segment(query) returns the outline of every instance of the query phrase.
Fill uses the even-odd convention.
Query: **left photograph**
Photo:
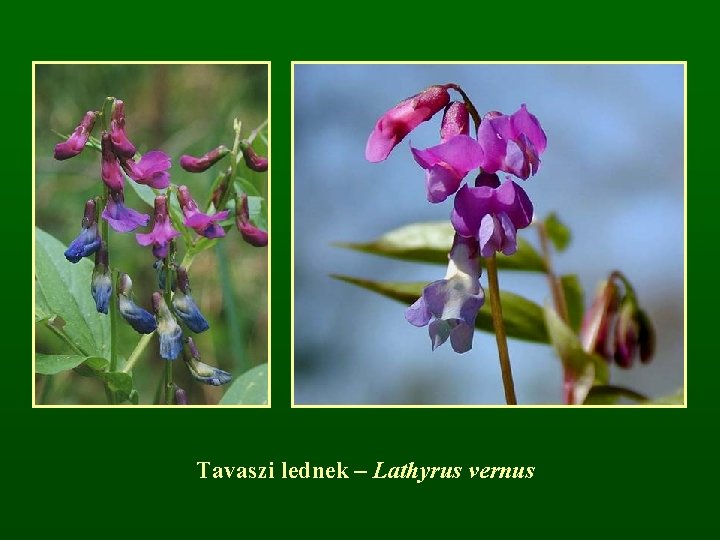
[[[32,406],[269,406],[269,203],[270,182],[269,63],[33,64],[33,335]]]

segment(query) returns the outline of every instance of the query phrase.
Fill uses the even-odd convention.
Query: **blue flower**
[[[71,243],[64,253],[66,259],[72,263],[77,263],[84,257],[88,256],[96,252],[100,246],[101,240],[95,218],[96,210],[96,204],[93,198],[85,202],[85,211],[81,226],[81,232]]]
[[[155,313],[157,322],[157,330],[160,340],[160,356],[167,360],[175,360],[182,351],[182,330],[168,307],[162,295],[158,292],[154,292],[152,298],[153,309]]]
[[[215,386],[219,386],[228,383],[232,378],[231,374],[218,368],[211,366],[200,361],[200,354],[192,338],[187,338],[188,347],[184,352],[184,360],[192,377],[197,381],[204,384]]]
[[[112,286],[110,273],[108,267],[108,256],[106,243],[102,242],[100,247],[95,256],[95,266],[93,270],[91,284],[91,293],[96,303],[96,308],[98,312],[108,314],[108,306],[110,297],[112,293]]]
[[[190,288],[189,281],[186,269],[181,266],[176,269],[177,281],[177,289],[173,296],[172,301],[173,306],[177,314],[184,323],[195,333],[200,333],[210,328],[209,324],[200,311],[194,300],[190,294]]]
[[[124,319],[139,333],[144,334],[149,334],[156,330],[157,324],[155,319],[152,314],[135,304],[130,297],[132,286],[132,281],[127,274],[121,273],[118,279],[118,304],[119,310]]]

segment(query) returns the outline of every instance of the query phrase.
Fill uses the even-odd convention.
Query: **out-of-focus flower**
[[[85,204],[84,216],[81,223],[81,232],[71,243],[64,253],[67,260],[73,263],[78,263],[82,258],[94,253],[100,248],[101,240],[98,230],[96,219],[96,204],[94,199],[89,199]]]
[[[254,150],[251,145],[243,141],[240,145],[243,154],[243,158],[247,167],[252,170],[258,172],[266,172],[268,169],[268,157],[259,156]]]
[[[608,360],[612,354],[612,349],[609,340],[611,325],[618,308],[618,289],[613,280],[609,279],[602,282],[598,287],[591,306],[584,314],[580,332],[580,338],[583,349],[587,352],[596,353]]]
[[[169,156],[161,151],[153,150],[144,154],[138,162],[130,158],[120,160],[120,163],[128,176],[137,183],[147,185],[155,189],[163,189],[168,187],[170,183],[170,174],[168,171],[171,166],[171,160]]]
[[[156,321],[152,314],[137,305],[132,299],[131,293],[132,289],[132,281],[127,274],[121,273],[118,278],[117,284],[118,306],[120,312],[123,317],[138,333],[145,334],[150,334],[156,329],[157,325]]]
[[[183,322],[187,325],[189,329],[196,333],[201,333],[209,328],[209,323],[202,314],[190,293],[190,288],[188,276],[184,267],[180,266],[177,269],[177,287],[172,299],[172,304],[177,314]]]
[[[412,324],[419,327],[429,325],[429,333],[433,350],[450,338],[452,348],[460,354],[471,349],[476,316],[484,301],[484,292],[479,282],[480,275],[479,248],[477,241],[473,238],[464,238],[456,233],[449,257],[449,263],[445,279],[436,281],[425,287],[422,296],[406,310],[405,317]]]
[[[167,360],[172,360],[176,359],[182,350],[182,330],[167,305],[162,295],[158,292],[154,292],[152,296],[152,303],[157,322],[157,330],[160,340],[160,356]]]
[[[638,309],[637,315],[637,319],[639,327],[639,335],[638,337],[640,353],[640,359],[642,363],[646,363],[650,361],[654,355],[655,351],[655,331],[652,323],[648,315],[642,309]]]
[[[137,233],[136,238],[139,244],[143,246],[153,245],[153,255],[158,258],[165,258],[168,253],[168,246],[170,241],[181,234],[174,229],[168,215],[167,206],[167,197],[163,195],[159,195],[155,198],[154,211],[154,221],[153,230],[149,233]]]
[[[365,155],[366,159],[371,162],[379,162],[386,159],[394,147],[422,122],[427,120],[448,105],[450,98],[446,86],[439,86],[435,85],[428,88],[422,92],[404,100],[381,116],[377,122],[367,141]]]
[[[112,293],[112,286],[111,277],[108,264],[108,254],[106,242],[102,242],[100,247],[95,255],[95,264],[92,275],[91,284],[91,294],[95,301],[97,311],[101,313],[107,314],[109,301]]]
[[[228,383],[232,378],[231,374],[227,372],[204,363],[200,361],[200,354],[192,338],[187,337],[187,346],[183,352],[183,357],[191,375],[197,381],[204,384],[215,386],[219,386]]]
[[[122,171],[116,155],[113,150],[110,134],[104,131],[101,142],[102,150],[101,175],[103,181],[108,188],[113,191],[122,191],[124,186],[124,179]]]
[[[174,389],[175,405],[188,405],[187,395],[184,389],[178,386],[179,385],[174,385]]]
[[[126,134],[125,129],[124,101],[115,99],[111,120],[110,134],[114,152],[117,156],[125,158],[132,158],[136,152],[135,146],[131,143]]]
[[[251,222],[249,216],[248,201],[247,196],[244,192],[241,196],[236,198],[236,225],[244,240],[251,245],[258,247],[265,247],[268,243],[268,233],[259,228],[254,226]]]
[[[230,211],[224,210],[211,215],[200,212],[197,203],[191,196],[186,186],[180,186],[178,189],[178,200],[185,216],[184,224],[193,229],[199,234],[208,238],[217,238],[225,236],[225,231],[219,223],[228,217]]]
[[[95,111],[88,111],[68,139],[56,145],[54,149],[54,156],[56,160],[64,160],[75,156],[81,153],[85,146],[93,129],[97,114]]]
[[[150,220],[150,216],[136,211],[124,205],[124,193],[122,189],[116,191],[110,190],[108,200],[106,206],[102,213],[102,218],[106,220],[115,231],[120,232],[130,232],[141,226],[146,226]]]
[[[615,363],[622,368],[629,368],[631,367],[638,348],[639,326],[636,317],[636,308],[631,301],[626,300],[621,306],[615,323],[614,334],[615,341],[614,354]]]
[[[180,166],[185,170],[189,172],[203,172],[227,155],[231,151],[226,147],[223,144],[200,157],[196,157],[188,155],[182,155],[180,159]]]
[[[476,187],[463,186],[458,192],[455,198],[451,221],[458,234],[478,239],[481,255],[486,258],[498,251],[510,256],[517,250],[516,230],[527,227],[532,220],[533,208],[531,201],[523,189],[513,181],[508,180],[501,185],[497,175],[482,173],[476,180]]]

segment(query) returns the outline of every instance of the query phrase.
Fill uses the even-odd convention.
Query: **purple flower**
[[[596,353],[607,359],[613,355],[609,338],[611,322],[617,312],[618,306],[618,288],[611,279],[602,282],[598,288],[592,304],[584,314],[580,332],[580,338],[584,351],[592,353]]]
[[[130,208],[125,207],[124,202],[124,194],[122,190],[115,191],[110,190],[108,200],[106,206],[102,213],[102,218],[106,220],[115,231],[120,232],[129,232],[141,226],[146,226],[150,219],[149,215],[138,212]]]
[[[93,270],[91,284],[91,293],[96,304],[96,308],[98,312],[108,314],[108,306],[112,290],[111,277],[108,264],[108,255],[106,243],[103,241],[95,256],[95,266]]]
[[[236,225],[244,240],[249,244],[256,247],[265,247],[268,243],[268,233],[259,228],[254,226],[250,221],[247,195],[244,192],[240,197],[236,198]]]
[[[174,238],[180,235],[178,231],[174,229],[168,216],[167,207],[167,199],[165,195],[160,195],[155,198],[154,224],[153,229],[150,233],[137,233],[136,238],[138,243],[143,246],[153,245],[153,253],[156,258],[165,258],[168,253],[168,243]]]
[[[509,180],[500,185],[497,175],[482,173],[476,180],[477,187],[463,186],[456,195],[451,220],[457,233],[465,237],[476,238],[479,243],[481,256],[488,257],[498,250],[507,255],[513,254],[516,250],[516,230],[527,227],[532,220],[533,206],[525,191],[513,181]]]
[[[188,337],[187,342],[188,347],[184,351],[183,357],[192,377],[197,381],[204,384],[215,386],[219,386],[228,383],[232,378],[231,374],[227,372],[204,363],[200,361],[200,354],[192,338]]]
[[[54,156],[56,160],[64,160],[75,156],[81,153],[87,142],[94,125],[97,115],[96,111],[88,111],[68,139],[56,145],[54,151]]]
[[[177,314],[183,322],[187,325],[189,329],[196,333],[200,333],[210,328],[209,324],[200,311],[194,300],[190,294],[190,289],[188,276],[184,267],[180,266],[177,269],[177,289],[172,298],[172,304]]]
[[[483,160],[483,151],[477,142],[467,135],[457,134],[441,144],[424,150],[420,150],[410,147],[416,162],[426,170],[426,189],[428,201],[434,203],[441,202],[457,191],[463,179],[469,171],[479,166]]]
[[[471,349],[476,316],[484,301],[484,293],[479,281],[481,271],[478,253],[478,244],[476,240],[456,234],[449,256],[450,261],[445,279],[436,281],[425,287],[422,296],[406,310],[405,317],[412,324],[419,327],[429,325],[429,333],[433,350],[450,338],[452,348],[460,354]]]
[[[631,301],[625,301],[621,307],[615,323],[614,334],[615,342],[614,359],[616,364],[621,367],[626,369],[631,367],[638,348],[639,326],[636,317],[636,308]]]
[[[94,253],[100,248],[101,240],[96,221],[96,204],[94,199],[90,199],[85,204],[84,216],[81,223],[81,232],[71,243],[64,253],[67,260],[73,263],[78,263],[82,258]]]
[[[440,135],[441,143],[445,142],[454,136],[460,134],[465,135],[469,135],[469,114],[465,103],[453,101],[446,107],[441,124]]]
[[[185,216],[184,222],[185,226],[192,228],[199,234],[208,238],[218,238],[226,236],[223,227],[219,224],[222,220],[226,219],[229,214],[227,210],[221,211],[211,215],[206,214],[199,211],[196,201],[192,198],[186,185],[178,187],[178,200]]]
[[[385,113],[377,122],[367,141],[365,155],[366,159],[371,162],[379,162],[385,160],[396,145],[422,122],[427,120],[441,110],[449,103],[450,97],[447,90],[447,86],[439,86],[435,85],[428,88],[422,92],[404,100],[393,108]]]
[[[112,115],[110,133],[114,152],[117,156],[129,159],[133,157],[136,152],[136,148],[127,137],[125,130],[124,102],[121,100],[115,100]]]
[[[154,292],[152,296],[153,309],[155,313],[157,322],[157,330],[160,340],[160,356],[167,360],[172,360],[176,359],[182,350],[182,330],[168,307],[162,295],[158,292]]]
[[[535,116],[528,112],[524,103],[519,110],[509,116],[494,111],[486,114],[478,129],[477,139],[484,152],[484,159],[481,165],[484,172],[491,173],[503,171],[525,179],[537,172],[540,165],[539,155],[544,152],[547,142],[546,136]]]
[[[161,151],[154,150],[146,153],[142,156],[139,162],[135,162],[132,158],[125,159],[121,159],[120,163],[128,176],[137,183],[147,185],[155,189],[163,189],[168,187],[170,183],[170,175],[168,170],[171,166],[171,160],[169,156]]]
[[[180,159],[180,166],[185,170],[189,172],[203,172],[227,155],[230,151],[226,146],[222,145],[197,158],[189,155],[182,155]]]
[[[111,139],[109,133],[103,132],[101,144],[102,148],[101,176],[103,181],[108,188],[113,191],[122,191],[124,186],[124,179],[122,171],[116,155],[113,151]]]
[[[131,297],[132,285],[132,281],[127,274],[121,273],[118,277],[117,288],[118,294],[118,307],[120,312],[123,317],[132,327],[137,332],[143,334],[149,334],[156,330],[157,324],[155,319],[152,314],[135,304]]]
[[[265,172],[268,168],[268,161],[267,157],[259,156],[249,144],[243,142],[241,145],[244,160],[247,167],[252,170],[258,172]]]

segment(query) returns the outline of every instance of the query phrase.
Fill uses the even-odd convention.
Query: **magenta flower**
[[[197,158],[189,155],[182,155],[180,159],[180,166],[185,170],[189,172],[203,172],[227,155],[231,151],[226,147],[222,145]]]
[[[130,232],[141,226],[146,226],[150,219],[149,215],[138,212],[124,205],[124,193],[121,188],[120,190],[110,190],[108,200],[105,208],[102,213],[102,218],[106,220],[115,231],[120,232]]]
[[[441,124],[440,135],[441,143],[446,141],[452,137],[460,134],[465,135],[469,135],[469,122],[470,124],[469,114],[466,105],[462,102],[453,101],[446,107]]]
[[[406,320],[415,326],[421,327],[429,324],[429,333],[433,350],[450,338],[452,347],[458,354],[471,350],[476,316],[484,301],[484,292],[478,280],[481,274],[477,241],[472,238],[466,238],[456,234],[449,256],[449,263],[445,279],[436,281],[425,287],[422,296],[405,311]]]
[[[478,129],[477,139],[484,152],[483,171],[489,173],[503,171],[524,179],[537,173],[540,163],[540,156],[545,150],[547,143],[546,136],[535,116],[528,112],[524,103],[519,110],[509,116],[496,112],[490,112],[486,114]]]
[[[450,99],[446,86],[439,86],[435,85],[428,88],[422,92],[406,99],[384,114],[377,122],[367,141],[365,155],[366,159],[371,162],[379,162],[386,159],[394,147],[422,122],[426,121],[446,106]]]
[[[122,167],[131,179],[140,184],[144,184],[156,189],[163,189],[168,187],[170,183],[170,175],[168,170],[171,166],[171,160],[169,156],[161,151],[154,150],[148,152],[143,155],[138,163],[132,159],[121,159],[121,163]]]
[[[475,140],[466,135],[457,134],[441,144],[424,150],[420,150],[410,147],[416,162],[426,170],[426,191],[428,201],[432,203],[442,202],[457,191],[462,181],[469,171],[480,166],[484,155],[482,149]]]
[[[128,159],[133,157],[136,152],[136,148],[127,137],[125,130],[124,102],[121,100],[115,100],[114,106],[112,114],[110,133],[114,151],[117,156]]]
[[[267,157],[259,156],[249,144],[243,142],[241,145],[244,160],[247,167],[252,170],[258,172],[265,172],[268,168],[268,161]]]
[[[167,258],[169,241],[181,234],[174,229],[168,215],[167,206],[167,199],[165,195],[160,195],[155,198],[154,211],[154,223],[153,230],[149,233],[137,233],[136,238],[139,244],[143,246],[153,245],[153,255],[158,258]]]
[[[256,247],[265,247],[268,243],[268,233],[255,226],[250,222],[247,195],[243,193],[241,196],[236,199],[236,225],[244,240],[249,244]]]
[[[618,289],[612,280],[605,280],[599,286],[591,306],[584,314],[580,332],[580,338],[584,350],[591,353],[596,353],[605,358],[613,354],[609,339],[611,323],[617,312],[618,306]]]
[[[227,218],[230,212],[226,210],[210,215],[206,214],[199,211],[196,201],[192,198],[186,185],[178,187],[178,200],[185,216],[184,225],[193,229],[199,234],[207,238],[219,238],[225,236],[225,232],[220,222]]]
[[[84,148],[88,140],[98,114],[94,111],[88,111],[68,139],[56,145],[54,151],[54,156],[56,160],[65,160],[80,154]]]
[[[110,133],[104,132],[102,136],[102,151],[101,174],[102,180],[109,189],[113,191],[122,191],[124,186],[124,177],[119,163],[116,156],[113,151]]]
[[[480,252],[483,257],[488,257],[498,250],[509,256],[516,251],[516,230],[527,227],[532,220],[533,208],[531,201],[523,189],[513,181],[508,180],[501,185],[497,175],[484,173],[476,179],[476,187],[463,186],[458,192],[455,198],[451,221],[458,234],[465,237],[475,238],[479,241]]]

